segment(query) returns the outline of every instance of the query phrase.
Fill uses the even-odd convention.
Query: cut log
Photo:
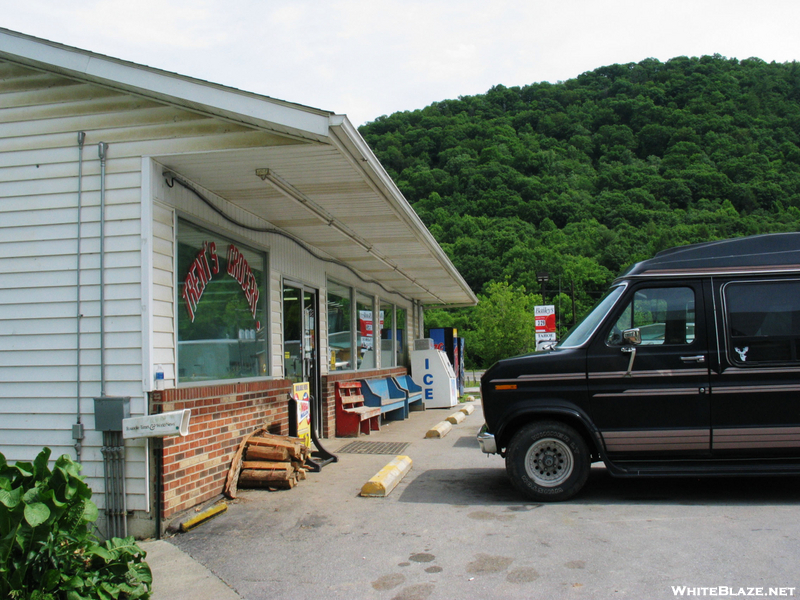
[[[230,469],[225,491],[229,498],[235,498],[238,487],[285,489],[291,489],[301,480],[306,478],[306,461],[310,454],[310,449],[301,442],[300,438],[270,434],[262,428],[245,438],[240,445]]]
[[[278,436],[271,436],[267,438],[261,436],[250,438],[249,445],[253,447],[260,447],[283,448],[287,450],[291,458],[300,459],[305,459],[308,455],[308,449],[296,438],[290,438]]]
[[[239,479],[242,486],[247,485],[257,487],[262,487],[266,484],[294,479],[296,482],[296,478],[291,470],[270,470],[242,469]]]
[[[233,459],[228,473],[223,491],[226,496],[231,499],[235,499],[237,494],[239,473],[241,469],[242,456],[247,445],[248,440],[257,434],[261,434],[266,431],[264,427],[252,432],[245,437],[240,444],[238,449]]]
[[[248,461],[290,461],[290,453],[288,448],[284,447],[260,446],[250,444],[247,447],[245,453],[245,459]]]
[[[264,432],[257,437],[258,443],[261,443],[265,444],[270,443],[277,446],[291,445],[300,447],[301,446],[305,446],[302,439],[297,437],[277,435]]]
[[[296,479],[291,478],[286,481],[279,481],[268,484],[268,487],[275,489],[292,489],[297,483]]]
[[[242,461],[242,470],[249,469],[262,470],[283,471],[294,472],[296,469],[292,463],[288,462],[258,461]]]
[[[263,441],[260,439],[250,440],[250,446],[256,448],[270,448],[274,450],[276,448],[284,448],[289,454],[289,458],[293,458],[297,460],[305,460],[307,455],[302,444],[295,445],[291,443],[279,446],[274,442]]]

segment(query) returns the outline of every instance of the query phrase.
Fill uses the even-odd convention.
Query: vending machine
[[[464,369],[464,338],[458,337],[458,333],[456,328],[433,328],[429,330],[429,334],[434,343],[434,347],[445,352],[455,373],[458,390],[460,395],[464,393],[465,372]]]

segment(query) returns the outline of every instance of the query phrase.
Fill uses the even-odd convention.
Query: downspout
[[[156,464],[155,463],[156,475],[156,490],[155,507],[156,513],[155,517],[156,523],[156,540],[162,539],[162,516],[163,504],[162,500],[163,486],[163,438],[153,438]]]
[[[78,172],[77,213],[76,286],[77,291],[76,298],[76,423],[73,427],[72,436],[75,441],[74,447],[76,452],[76,459],[78,463],[81,459],[82,441],[84,435],[81,412],[81,301],[80,297],[81,291],[81,246],[82,234],[81,230],[82,218],[82,187],[83,165],[83,151],[86,134],[81,131],[77,136],[79,153]]]

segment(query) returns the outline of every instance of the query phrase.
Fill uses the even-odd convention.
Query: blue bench
[[[409,409],[415,411],[420,411],[425,410],[425,405],[422,398],[422,387],[415,383],[410,375],[402,375],[394,378],[396,386],[407,393],[409,405]]]
[[[408,418],[409,414],[409,407],[406,393],[398,387],[391,378],[383,378],[379,379],[365,379],[359,380],[361,384],[361,392],[364,398],[364,406],[380,407],[382,416],[389,420],[402,420]]]

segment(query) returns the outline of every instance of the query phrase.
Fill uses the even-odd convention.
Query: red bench
[[[381,408],[365,406],[361,388],[361,383],[357,381],[335,382],[336,437],[358,437],[360,433],[368,434],[372,431],[378,431],[380,427]]]

